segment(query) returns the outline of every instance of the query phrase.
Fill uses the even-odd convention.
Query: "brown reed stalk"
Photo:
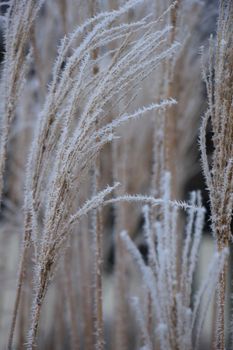
[[[23,245],[22,255],[20,259],[19,271],[17,283],[16,295],[13,309],[13,313],[10,328],[10,330],[8,342],[8,350],[12,349],[12,346],[15,329],[17,317],[19,309],[21,294],[22,287],[24,282],[25,272],[28,255],[29,251],[30,243],[30,230],[28,226],[29,221],[31,217],[26,217],[26,222],[24,234]]]
[[[77,319],[76,307],[75,292],[73,285],[72,278],[72,268],[71,270],[72,263],[72,259],[71,250],[72,249],[68,248],[65,255],[64,260],[64,264],[65,286],[65,291],[68,309],[69,319],[70,317],[71,335],[71,346],[73,350],[80,350],[81,346],[79,336],[79,329]]]
[[[37,15],[44,0],[36,1],[15,0],[10,3],[5,19],[4,35],[5,45],[5,52],[0,89],[2,98],[1,111],[1,129],[0,152],[0,196],[1,198],[4,186],[4,181],[3,177],[5,169],[5,164],[7,156],[7,151],[9,135],[11,129],[11,125],[13,121],[16,108],[22,89],[27,66],[27,60],[28,56],[26,52],[33,26]]]
[[[233,93],[233,55],[232,50],[233,24],[233,3],[230,1],[220,1],[219,10],[219,14],[216,40],[211,37],[210,42],[208,71],[204,70],[203,74],[207,89],[208,103],[208,109],[203,119],[200,134],[200,144],[203,169],[210,198],[212,229],[219,252],[223,251],[229,245],[231,237],[231,226],[233,203],[232,204],[233,181],[233,109],[232,105]],[[224,350],[225,346],[225,322],[226,282],[228,267],[228,262],[226,262],[220,276],[219,281],[216,300],[217,310],[216,316],[217,318],[215,336],[215,349],[220,350]],[[213,155],[210,164],[207,157],[206,146],[206,130],[209,123],[211,126],[213,147],[214,147]]]

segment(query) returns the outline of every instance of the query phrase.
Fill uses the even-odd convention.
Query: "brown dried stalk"
[[[229,246],[231,235],[231,220],[233,205],[233,106],[232,102],[233,98],[233,53],[232,49],[233,41],[233,3],[230,1],[220,1],[218,25],[217,30],[217,36],[215,40],[210,39],[209,62],[208,71],[204,71],[204,78],[206,83],[208,98],[208,109],[203,119],[200,134],[200,144],[203,169],[209,193],[211,208],[212,229],[215,237],[218,250],[221,252],[224,248]],[[224,350],[225,346],[225,340],[224,331],[225,323],[224,321],[225,309],[226,277],[228,268],[226,263],[219,280],[219,284],[217,294],[217,316],[215,348],[219,350]],[[208,163],[206,148],[206,127],[210,122],[213,135],[212,140],[214,148],[211,164]]]
[[[4,182],[3,178],[7,153],[7,147],[10,130],[14,117],[16,106],[19,99],[22,88],[26,70],[27,54],[28,45],[32,29],[39,10],[44,0],[37,1],[31,0],[15,0],[10,3],[9,8],[5,17],[5,29],[4,33],[5,37],[5,56],[0,89],[2,98],[1,111],[1,129],[0,152],[0,199],[3,191]]]

